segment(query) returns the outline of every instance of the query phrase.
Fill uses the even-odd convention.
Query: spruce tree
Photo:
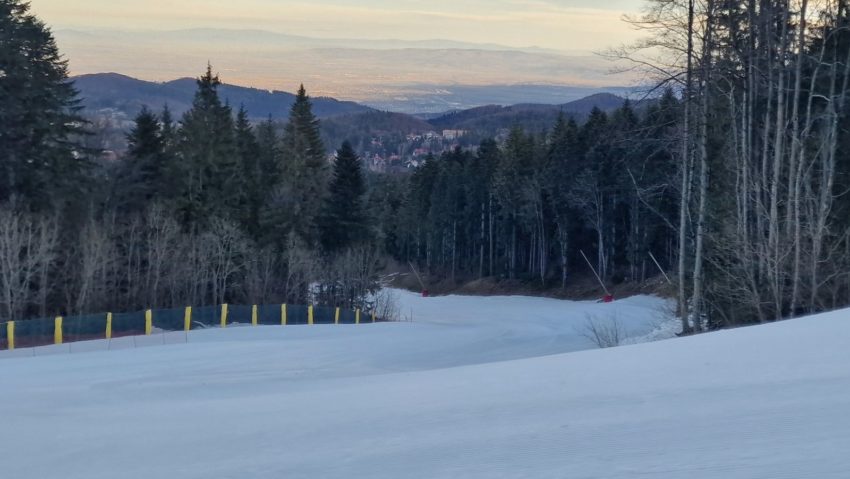
[[[284,131],[281,148],[282,166],[281,164],[282,179],[278,184],[263,213],[264,230],[280,243],[293,231],[305,245],[316,246],[319,242],[318,220],[327,185],[327,165],[325,148],[321,140],[318,121],[312,112],[312,104],[302,84],[299,89],[295,102],[291,108],[290,117]]]
[[[243,105],[237,114],[235,130],[237,148],[243,167],[246,172],[246,176],[255,176],[258,163],[259,152],[259,148],[253,127],[248,118],[247,113]]]
[[[282,176],[281,166],[281,159],[279,140],[276,130],[275,124],[270,115],[267,120],[257,126],[256,131],[256,137],[258,149],[258,163],[261,174],[261,179],[262,187],[265,191],[266,197],[270,193],[270,189],[279,182]]]
[[[350,143],[346,140],[337,152],[333,167],[333,177],[330,183],[329,193],[324,205],[320,223],[323,247],[329,252],[337,251],[358,243],[367,242],[367,216],[364,210],[364,196],[366,192],[366,188],[359,158]]]
[[[160,115],[161,135],[164,148],[167,153],[173,152],[176,144],[178,131],[170,109],[166,103]]]
[[[119,197],[124,198],[122,206],[131,211],[141,210],[163,190],[166,173],[165,143],[157,116],[144,107],[135,119],[135,125],[127,135],[128,145],[128,151],[125,163],[124,171],[120,178]]]
[[[191,109],[184,114],[177,148],[179,156],[174,172],[177,183],[177,208],[185,225],[206,221],[213,217],[235,217],[244,196],[243,178],[239,163],[239,159],[231,108],[222,102],[218,95],[219,79],[208,65],[207,72],[197,82],[198,88]]]
[[[83,131],[84,122],[78,114],[79,109],[76,91],[68,78],[67,63],[61,56],[51,32],[41,21],[31,14],[29,4],[18,0],[0,0],[0,166],[0,202],[15,198],[33,209],[46,209],[66,202],[67,198],[76,197],[85,184],[85,174],[90,164],[84,150],[77,139]]]
[[[262,188],[262,179],[263,173],[260,168],[260,146],[255,135],[254,130],[248,118],[247,113],[243,105],[238,112],[235,127],[236,146],[241,167],[245,190],[244,201],[240,215],[240,219],[252,235],[257,235],[259,227],[259,212],[264,198]]]

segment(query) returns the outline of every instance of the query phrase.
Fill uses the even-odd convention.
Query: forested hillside
[[[162,83],[144,81],[113,73],[83,75],[73,78],[83,104],[88,110],[95,111],[103,109],[116,110],[130,117],[135,116],[143,107],[158,110],[167,105],[174,113],[181,115],[190,108],[196,87],[194,78],[184,78]],[[262,120],[270,117],[280,120],[287,118],[290,109],[296,98],[295,94],[279,91],[272,91],[222,84],[219,93],[223,100],[235,108],[243,106],[252,120]],[[314,113],[320,118],[371,111],[371,108],[352,102],[338,100],[331,98],[314,98]]]
[[[648,253],[654,253],[666,268],[675,263],[675,235],[666,222],[675,212],[675,191],[663,184],[676,165],[669,138],[681,111],[681,104],[670,91],[640,118],[628,103],[609,115],[596,108],[583,125],[561,115],[545,136],[526,133],[515,127],[502,146],[493,140],[484,140],[476,152],[458,150],[429,160],[409,178],[398,179],[398,197],[389,196],[384,203],[390,207],[382,222],[387,251],[404,260],[414,260],[425,265],[428,270],[454,279],[491,276],[567,286],[574,270],[590,273],[580,254],[583,249],[605,279],[613,282],[638,281],[660,274]]]
[[[520,126],[530,132],[538,133],[551,129],[559,115],[563,114],[584,122],[595,107],[608,113],[623,105],[625,99],[612,94],[595,94],[582,99],[560,105],[536,104],[520,104],[509,106],[492,105],[458,111],[450,112],[432,119],[428,121],[436,129],[453,129],[473,131],[480,134],[487,134],[494,136],[502,130]]]
[[[49,31],[17,0],[1,0],[3,73],[0,77],[0,156],[4,169],[0,192],[0,310],[2,318],[226,302],[310,302],[357,306],[373,300],[381,258],[413,263],[432,279],[454,282],[487,277],[563,289],[592,266],[606,284],[641,281],[664,272],[677,290],[684,332],[783,318],[850,304],[850,98],[850,13],[846,2],[648,0],[644,15],[631,21],[648,32],[647,41],[616,53],[650,69],[656,82],[654,99],[638,108],[628,102],[607,111],[596,107],[583,119],[555,112],[549,123],[531,128],[514,127],[506,135],[430,158],[411,175],[365,174],[353,144],[373,132],[356,121],[328,121],[324,142],[312,99],[301,88],[281,128],[269,121],[252,122],[244,109],[234,111],[221,95],[223,87],[212,68],[193,83],[193,104],[182,115],[154,105],[141,110],[128,137],[128,154],[105,162],[87,139],[98,127],[82,121],[79,98]],[[427,123],[384,113],[366,113],[372,123],[417,132]]]
[[[400,113],[382,112],[373,111],[362,113],[336,116],[322,121],[321,128],[323,139],[327,145],[337,145],[344,141],[350,141],[357,151],[365,151],[370,147],[369,143],[376,139],[380,138],[384,143],[388,143],[387,149],[391,151],[396,150],[405,144],[407,136],[421,134],[431,131],[433,127],[429,123],[412,116]]]

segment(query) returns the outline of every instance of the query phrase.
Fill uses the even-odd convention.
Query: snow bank
[[[572,323],[584,321],[585,313],[605,314],[613,309],[636,336],[654,331],[663,301],[647,297],[606,305],[525,298],[420,298],[400,292],[403,308],[414,310],[414,322],[355,326],[265,327],[193,332],[188,344],[69,355],[0,360],[0,449],[4,450],[3,478],[157,478],[520,478],[847,478],[850,458],[850,310],[771,325],[618,348],[558,354],[581,347]]]

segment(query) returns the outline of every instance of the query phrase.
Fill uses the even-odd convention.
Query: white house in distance
[[[444,139],[449,140],[455,140],[461,138],[467,134],[467,130],[443,130],[442,135]]]

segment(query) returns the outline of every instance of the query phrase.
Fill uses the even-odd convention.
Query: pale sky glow
[[[358,101],[390,98],[403,104],[409,96],[428,95],[448,85],[555,85],[573,87],[617,87],[633,84],[634,77],[609,75],[613,65],[594,53],[635,41],[641,35],[624,22],[622,16],[639,12],[644,0],[192,0],[31,0],[32,10],[53,29],[61,52],[68,58],[71,75],[114,72],[144,80],[163,81],[199,75],[210,61],[226,82],[244,86],[291,91],[301,83],[309,84],[311,93]]]
[[[337,38],[422,40],[435,38],[478,43],[493,43],[516,47],[534,46],[569,51],[596,51],[635,39],[638,35],[621,21],[622,14],[638,12],[642,0],[468,0],[326,0],[304,1],[278,0],[32,0],[32,10],[55,29],[169,29],[202,28],[260,29],[303,36]]]

